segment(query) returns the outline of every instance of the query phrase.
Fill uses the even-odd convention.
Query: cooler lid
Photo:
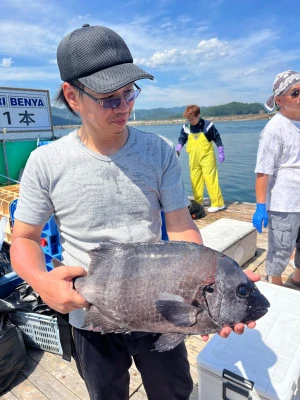
[[[254,382],[253,390],[266,399],[283,400],[291,400],[296,392],[300,373],[300,292],[292,289],[281,287],[264,282],[257,282],[258,289],[267,297],[271,305],[267,314],[258,321],[255,329],[245,329],[245,333],[241,336],[232,334],[226,340],[216,334],[198,355],[197,362],[199,370],[205,370],[221,378],[225,369]]]

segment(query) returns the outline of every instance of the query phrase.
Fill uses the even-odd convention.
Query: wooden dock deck
[[[27,361],[24,368],[7,391],[0,396],[1,400],[88,400],[89,397],[83,381],[78,374],[74,360],[70,362],[64,361],[60,356],[47,352],[28,348]],[[226,203],[226,209],[220,212],[209,214],[205,217],[195,222],[200,229],[205,226],[221,218],[226,218],[251,222],[253,213],[255,209],[255,204],[245,203]],[[267,244],[267,229],[263,229],[262,234],[257,234],[257,254],[243,266],[243,270],[247,268],[259,273],[264,280],[266,278],[265,269],[265,263]],[[198,381],[196,360],[198,354],[206,344],[201,340],[200,336],[191,336],[186,342],[192,377],[194,382],[194,390],[189,400],[198,400],[198,389],[197,385]],[[130,370],[130,400],[147,400],[139,372],[133,365]],[[298,289],[286,281],[293,272],[293,268],[288,266],[285,271],[283,278],[286,286],[294,290]]]

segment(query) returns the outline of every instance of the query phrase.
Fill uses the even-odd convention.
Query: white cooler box
[[[199,383],[199,400],[242,400],[246,399],[257,400],[300,400],[300,292],[292,289],[276,286],[266,282],[258,282],[257,286],[270,302],[271,306],[267,314],[257,321],[256,329],[245,329],[245,333],[240,336],[232,333],[226,340],[216,334],[198,355],[197,360]]]
[[[225,254],[233,259],[241,266],[256,254],[256,248],[257,232],[252,223],[248,222],[224,218],[222,218],[200,229],[204,245]]]

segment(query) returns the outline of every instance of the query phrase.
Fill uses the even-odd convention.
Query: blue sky
[[[136,103],[136,108],[149,108],[182,106],[193,103],[205,106],[224,104],[232,101],[249,102],[265,102],[271,92],[274,79],[278,73],[288,69],[300,71],[300,0],[285,1],[255,0],[112,0],[67,0],[0,0],[0,87],[47,89],[53,99],[61,83],[56,60],[56,51],[58,43],[68,33],[86,23],[93,25],[104,25],[114,30],[122,36],[129,46],[136,64],[156,76],[154,81],[140,81],[142,92]]]

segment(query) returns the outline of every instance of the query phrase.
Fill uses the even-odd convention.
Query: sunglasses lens
[[[121,102],[122,99],[117,97],[116,98],[112,98],[104,99],[103,102],[103,108],[115,108],[119,106]]]
[[[129,94],[121,98],[118,97],[105,99],[104,98],[102,106],[107,109],[110,108],[117,108],[120,104],[123,98],[124,98],[127,103],[130,102],[134,101],[138,96],[140,92],[140,89],[139,89],[129,93]]]
[[[300,92],[298,91],[300,90],[294,90],[290,95],[291,97],[296,98],[298,97]]]
[[[135,100],[138,96],[140,92],[140,90],[136,90],[130,93],[126,96],[125,97],[126,102],[130,102]]]

